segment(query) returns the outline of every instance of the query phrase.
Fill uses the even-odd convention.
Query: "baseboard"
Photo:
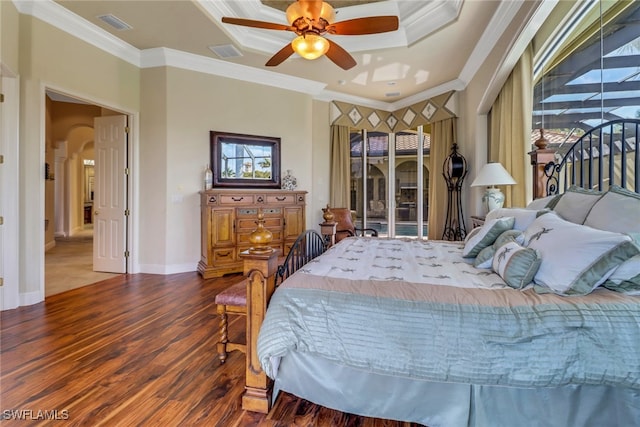
[[[45,244],[45,252],[55,247],[56,245],[55,239]]]
[[[139,273],[156,274],[160,274],[165,275],[182,273],[189,272],[193,272],[197,271],[197,263],[192,264],[177,264],[169,265],[147,264],[139,264],[137,269]]]
[[[44,296],[42,292],[38,291],[34,291],[32,292],[28,292],[20,293],[20,306],[26,306],[36,304],[44,301]]]

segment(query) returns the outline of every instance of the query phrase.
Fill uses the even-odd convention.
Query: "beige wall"
[[[13,3],[9,1],[0,0],[0,26],[1,30],[0,41],[0,61],[2,65],[1,72],[2,75],[18,73],[18,63],[19,59],[18,52],[18,30],[19,14]]]
[[[154,108],[152,112],[143,108],[141,140],[141,190],[150,192],[154,199],[141,202],[142,215],[146,222],[148,205],[165,217],[165,223],[148,230],[146,225],[142,225],[140,240],[144,249],[140,254],[141,270],[161,272],[193,271],[200,256],[200,220],[199,193],[203,185],[203,173],[210,156],[209,131],[213,130],[256,135],[281,137],[281,171],[291,169],[298,180],[299,189],[312,190],[312,101],[310,96],[276,88],[174,68],[160,70],[144,70],[143,107],[147,105],[147,95],[151,89],[146,77],[157,76],[158,84],[154,85],[158,93],[163,86],[167,90],[163,108]],[[165,160],[157,159],[147,165],[147,153],[163,142],[167,146],[157,148],[166,152]],[[164,122],[166,133],[149,139],[149,125]],[[148,176],[153,177],[154,184],[146,183]],[[148,244],[148,239],[153,239],[155,244]]]
[[[19,207],[21,222],[19,236],[19,283],[22,300],[27,303],[43,299],[44,257],[45,184],[44,179],[45,147],[45,88],[50,87],[94,100],[108,107],[118,110],[135,112],[139,111],[140,81],[140,72],[138,68],[112,56],[86,43],[29,16],[19,14],[19,50],[18,73],[20,77],[20,144]],[[2,38],[3,44],[7,34],[3,25]]]

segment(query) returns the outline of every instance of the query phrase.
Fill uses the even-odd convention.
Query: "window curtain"
[[[429,181],[429,199],[428,230],[428,239],[433,240],[441,240],[445,228],[447,203],[447,185],[442,173],[444,160],[450,154],[453,143],[457,141],[456,128],[456,118],[451,118],[436,122],[431,124],[431,131],[430,164],[431,178]]]
[[[342,207],[350,209],[350,135],[348,126],[335,125],[331,125],[331,154],[330,177],[330,192],[329,203],[331,207]]]
[[[505,83],[491,109],[491,121],[490,128],[491,134],[489,148],[489,162],[500,162],[516,181],[516,185],[501,187],[505,197],[504,207],[524,207],[527,199],[527,193],[532,190],[528,184],[530,176],[528,172],[530,168],[527,153],[531,146],[532,113],[533,93],[533,67],[532,63],[533,49],[530,43],[524,52]]]

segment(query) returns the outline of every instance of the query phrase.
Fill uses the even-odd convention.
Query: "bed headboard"
[[[539,195],[552,195],[561,193],[571,186],[577,186],[587,189],[607,190],[613,184],[640,193],[640,153],[639,149],[640,125],[640,119],[620,119],[607,122],[589,130],[574,143],[567,148],[561,146],[556,148],[553,154],[553,160],[545,163],[542,169],[543,173],[544,193]]]

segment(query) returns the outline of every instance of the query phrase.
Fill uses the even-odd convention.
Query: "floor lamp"
[[[443,166],[443,175],[447,185],[448,194],[447,209],[447,213],[442,240],[463,240],[466,235],[466,229],[464,223],[461,200],[462,183],[468,171],[466,159],[458,153],[458,148],[456,142],[452,146],[451,153],[445,160]]]

